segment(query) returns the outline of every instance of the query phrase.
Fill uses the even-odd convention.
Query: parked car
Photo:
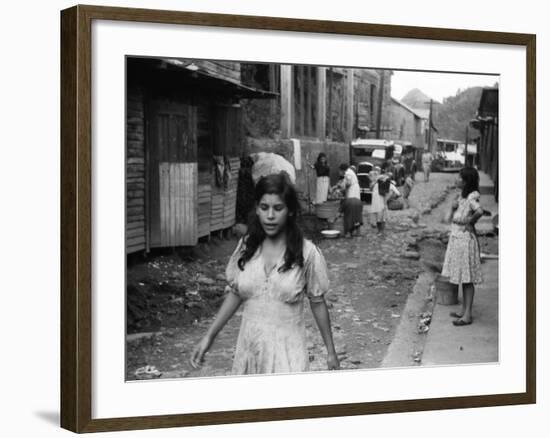
[[[366,203],[370,204],[372,200],[371,182],[371,177],[369,174],[375,166],[379,166],[383,172],[392,172],[392,160],[395,147],[393,141],[381,139],[355,139],[350,144],[350,165],[354,165],[357,169],[357,175],[360,187],[361,200]]]
[[[380,139],[355,139],[350,144],[350,165],[352,164],[357,167],[360,162],[367,161],[374,166],[378,166],[382,168],[387,167],[391,161],[393,157],[395,147],[393,141]]]
[[[370,173],[374,166],[372,163],[365,161],[356,164],[357,170],[357,176],[360,188],[360,196],[362,201],[368,204],[372,203],[372,199],[371,180]]]
[[[437,139],[437,148],[434,159],[432,162],[432,171],[437,172],[457,172],[465,165],[464,146],[460,141],[445,139]]]

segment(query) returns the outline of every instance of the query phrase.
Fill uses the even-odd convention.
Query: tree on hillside
[[[482,89],[482,87],[472,87],[463,90],[458,89],[455,95],[444,98],[442,103],[434,102],[439,104],[433,105],[433,121],[434,125],[438,130],[437,136],[440,138],[446,138],[456,140],[464,140],[466,127],[469,125],[470,120],[474,118],[479,105]],[[413,88],[403,97],[402,102],[414,109],[428,109],[429,105],[430,97],[417,88]],[[469,138],[474,138],[478,136],[479,132],[473,128],[469,128]]]
[[[434,107],[433,119],[435,125],[439,131],[438,137],[460,140],[465,139],[465,131],[470,121],[475,117],[479,104],[482,91],[482,87],[472,87],[464,90],[457,90],[456,95],[444,98],[442,104]],[[470,127],[469,130],[469,137],[473,138],[479,135],[478,131]]]

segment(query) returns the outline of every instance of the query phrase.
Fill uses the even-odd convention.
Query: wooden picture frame
[[[536,399],[536,188],[536,121],[535,35],[510,33],[310,20],[282,18],[87,6],[76,6],[61,12],[61,426],[75,432],[89,432],[155,428],[358,415],[535,403]],[[474,396],[436,398],[259,409],[97,419],[92,418],[92,186],[92,86],[91,82],[92,60],[92,24],[93,20],[103,20],[266,30],[413,39],[520,46],[526,48],[526,155],[527,159],[526,224],[526,371],[525,392]]]

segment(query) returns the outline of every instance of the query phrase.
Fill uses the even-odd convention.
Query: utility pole
[[[429,104],[429,117],[428,136],[428,149],[430,153],[433,153],[432,148],[432,119],[433,103],[433,99],[430,99]]]
[[[428,124],[429,122],[428,131],[428,149],[430,153],[434,153],[432,146],[432,137],[433,117],[433,104],[436,103],[440,103],[438,102],[433,102],[435,101],[431,98],[429,102],[424,102],[425,104],[429,104],[429,119]]]

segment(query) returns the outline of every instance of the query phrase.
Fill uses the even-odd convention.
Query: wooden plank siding
[[[145,151],[144,138],[145,130],[143,96],[142,90],[136,85],[129,83],[127,93],[126,122],[126,224],[126,254],[146,249],[145,186]]]
[[[240,156],[245,149],[245,136],[242,110],[230,92],[219,94],[209,89],[187,87],[192,81],[186,75],[183,81],[176,71],[159,70],[150,62],[134,60],[134,69],[127,75],[126,112],[126,254],[156,248],[195,245],[200,237],[207,236],[213,231],[229,228],[236,223],[236,204]],[[241,81],[240,62],[193,60],[200,70],[236,83]],[[222,157],[231,173],[225,179],[216,183],[213,161],[214,156]],[[307,125],[314,128],[317,115],[312,113]],[[307,91],[309,100],[313,102],[313,96]],[[147,69],[138,68],[142,63]],[[316,82],[310,85],[316,89]]]
[[[207,102],[199,102],[197,106],[197,121],[198,173],[198,238],[210,235],[210,228],[212,185],[213,133],[212,135],[213,126],[212,105]]]
[[[210,230],[211,205],[212,203],[212,187],[210,183],[204,184],[200,184],[200,178],[199,176],[198,195],[198,237],[209,236]]]
[[[161,246],[165,247],[186,246],[196,245],[198,237],[198,211],[196,207],[196,203],[198,196],[198,174],[197,163],[174,163],[164,162],[159,164],[160,186],[160,218]]]
[[[242,120],[243,116],[242,109],[237,105],[217,105],[214,112],[213,149],[214,156],[224,161],[224,176],[216,181],[216,176],[214,171],[211,181],[212,192],[211,203],[210,232],[228,228],[234,225],[236,221],[236,200],[238,180],[238,173],[240,166],[240,160],[239,155],[242,149],[244,134],[242,130],[243,124]]]
[[[182,175],[177,168],[165,170],[166,163],[177,165],[186,164],[192,164],[197,168],[197,124],[196,107],[184,102],[176,102],[168,100],[157,100],[149,103],[148,110],[149,129],[148,133],[150,205],[149,209],[150,239],[150,247],[156,247],[175,246],[171,243],[178,243],[184,237],[176,237],[185,234],[185,241],[196,241],[196,229],[189,231],[189,236],[179,228],[179,220],[175,219],[177,214],[183,214],[184,203],[182,199],[188,199],[186,189],[178,178],[186,178],[188,174]],[[198,169],[195,169],[194,179],[191,183],[194,188],[195,197],[193,209],[196,213]],[[164,176],[161,170],[168,172]]]
[[[232,227],[236,222],[236,204],[238,180],[240,165],[240,159],[237,157],[230,157],[228,161],[230,164],[230,173],[231,177],[224,197],[224,206],[223,227],[225,228]]]

